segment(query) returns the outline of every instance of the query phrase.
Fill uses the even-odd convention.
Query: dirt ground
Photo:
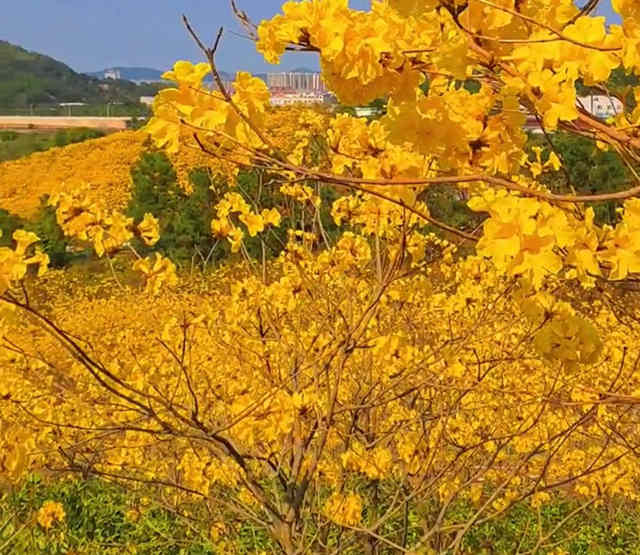
[[[131,118],[125,117],[101,117],[81,116],[63,117],[53,116],[49,117],[43,116],[0,116],[0,129],[22,130],[29,129],[53,129],[76,128],[81,127],[108,130],[123,130],[127,128],[127,121]]]

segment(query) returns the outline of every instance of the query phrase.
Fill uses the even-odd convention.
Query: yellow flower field
[[[169,153],[180,188],[166,159],[150,161],[144,179],[153,209],[124,213],[129,169],[145,146],[144,133],[128,133],[7,164],[0,177],[8,185],[4,207],[28,215],[38,194],[50,193],[58,233],[91,253],[76,265],[50,272],[48,243],[29,230],[18,229],[0,252],[0,479],[8,492],[32,475],[92,477],[142,491],[172,513],[207,530],[209,551],[227,553],[477,553],[509,536],[498,552],[557,553],[592,549],[557,532],[589,509],[634,515],[640,512],[640,113],[640,12],[632,0],[614,0],[620,26],[594,14],[597,1],[578,6],[571,0],[375,0],[367,11],[351,9],[347,0],[286,1],[280,14],[255,26],[244,12],[235,13],[265,59],[275,64],[286,51],[313,52],[318,58],[326,84],[346,106],[336,114],[319,107],[271,108],[271,92],[263,80],[241,70],[227,89],[215,62],[222,29],[212,48],[184,21],[207,62],[178,61],[165,76],[174,84],[157,94],[147,127],[151,148]],[[577,181],[591,179],[591,162],[561,155],[560,131],[617,160],[623,180],[614,188],[587,190]],[[229,256],[209,273],[196,272],[199,249],[187,250],[188,265],[179,266],[166,246],[169,235],[183,251],[192,233],[204,236]],[[617,99],[625,109],[607,120],[589,112],[576,94],[582,86]],[[47,504],[40,527],[60,533],[71,512]],[[443,219],[433,215],[432,192],[442,186],[454,201]],[[381,116],[368,120],[353,116],[348,104],[381,104]],[[533,149],[523,127],[527,113],[539,123],[542,141]],[[191,170],[207,168],[204,189],[189,181]],[[637,552],[637,521],[635,539],[625,540],[621,552]],[[486,540],[487,527],[507,521],[501,532]],[[102,281],[82,265],[102,264]],[[629,84],[614,90],[617,70]],[[177,197],[202,200],[201,204],[178,204]],[[205,85],[210,73],[218,89]]]

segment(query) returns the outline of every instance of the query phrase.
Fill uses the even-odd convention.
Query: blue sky
[[[218,59],[220,68],[229,71],[240,69],[256,72],[267,70],[270,66],[264,62],[250,41],[233,35],[230,31],[241,31],[229,8],[228,0],[33,0],[5,1],[0,18],[0,39],[49,55],[66,63],[78,71],[91,71],[113,66],[143,66],[166,70],[177,59],[200,60],[200,54],[187,36],[180,20],[181,13],[187,14],[205,38],[210,39],[221,24],[227,30]],[[248,13],[255,22],[270,17],[278,12],[283,0],[237,0],[239,7]],[[289,69],[302,66],[317,67],[314,55],[289,54],[283,58],[282,68]],[[368,7],[368,0],[351,0],[352,7],[360,9]],[[601,14],[611,16],[609,0],[604,0]]]

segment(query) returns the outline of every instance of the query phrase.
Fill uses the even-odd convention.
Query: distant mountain
[[[35,106],[56,105],[63,102],[80,102],[88,104],[103,104],[107,102],[129,104],[137,104],[140,97],[156,94],[158,85],[149,85],[139,86],[129,81],[121,80],[102,81],[97,78],[76,72],[63,63],[43,54],[29,51],[5,41],[0,41],[0,109],[25,109]]]
[[[113,67],[100,71],[87,73],[87,75],[100,79],[113,78],[113,75],[119,75],[120,79],[137,82],[161,82],[162,80],[163,71],[157,69],[145,67]]]
[[[146,82],[153,83],[162,82],[163,71],[156,69],[144,67],[113,67],[100,71],[87,73],[86,75],[100,79],[112,79],[117,76],[121,79],[136,82]],[[231,81],[235,80],[235,72],[220,71],[221,78],[226,81]],[[258,73],[253,75],[266,81],[266,73]],[[205,82],[209,82],[213,79],[210,76],[205,79]]]

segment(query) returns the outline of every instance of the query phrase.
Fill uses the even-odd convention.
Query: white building
[[[70,116],[72,115],[72,109],[75,107],[87,106],[85,102],[62,102],[58,104],[62,108],[66,108],[67,115]]]
[[[377,107],[364,106],[354,107],[354,112],[357,117],[372,117],[377,115],[381,112]]]
[[[292,89],[298,91],[326,91],[326,88],[319,73],[285,72],[267,73],[267,84],[270,89]]]
[[[274,106],[281,106],[297,104],[301,104],[310,105],[324,103],[324,94],[317,92],[310,92],[288,91],[290,92],[273,93],[271,97],[271,104]]]
[[[585,110],[597,119],[605,120],[624,112],[624,107],[622,102],[617,98],[604,95],[589,95],[587,96],[577,97],[577,105]],[[542,134],[543,132],[538,119],[535,115],[531,114],[521,105],[521,110],[526,116],[525,130],[535,134]]]
[[[590,96],[578,97],[578,103],[594,116],[600,118],[605,119],[616,116],[624,111],[624,107],[621,101],[617,98],[604,95],[588,95]]]
[[[154,96],[142,96],[138,98],[140,103],[148,106],[152,106],[155,98]]]
[[[121,78],[121,74],[119,70],[113,69],[109,69],[111,70],[105,70],[104,74],[104,78],[106,79],[110,79],[117,80]]]

